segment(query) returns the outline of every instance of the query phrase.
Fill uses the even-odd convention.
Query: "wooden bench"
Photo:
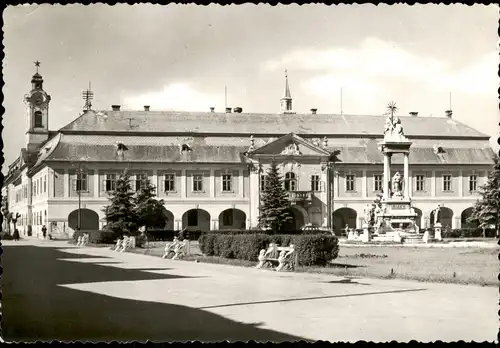
[[[124,236],[123,239],[118,239],[114,248],[112,248],[114,252],[115,251],[123,252],[126,251],[128,249],[136,247],[135,246],[135,241],[134,237],[132,237]]]
[[[276,271],[280,271],[285,269],[294,270],[296,265],[296,254],[294,245],[292,244],[288,247],[281,247],[274,243],[271,243],[267,249],[262,249],[259,254],[258,258],[259,262],[256,268],[260,269],[266,266],[276,266],[275,269]]]
[[[87,246],[89,242],[89,234],[86,233],[82,236],[78,237],[76,246]]]
[[[174,241],[166,244],[165,249],[164,256],[163,254],[162,258],[167,258],[170,254],[174,254],[172,258],[172,260],[178,259],[183,257],[187,255],[188,251],[188,245],[189,241],[186,239],[182,242],[179,241],[177,237],[174,237]]]

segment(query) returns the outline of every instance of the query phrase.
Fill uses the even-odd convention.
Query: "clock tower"
[[[32,85],[31,91],[26,95],[24,100],[26,104],[27,116],[27,122],[26,143],[27,149],[29,152],[37,150],[41,144],[48,140],[49,133],[48,128],[48,111],[51,98],[43,89],[43,79],[38,70],[41,62],[37,61],[35,62],[36,72],[33,76],[31,81]]]

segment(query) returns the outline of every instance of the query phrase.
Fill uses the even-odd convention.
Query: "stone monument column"
[[[384,175],[383,198],[385,199],[389,199],[389,192],[390,172],[390,155],[386,153],[384,153]]]
[[[409,197],[409,155],[410,154],[406,153],[404,155],[404,196],[407,200]]]

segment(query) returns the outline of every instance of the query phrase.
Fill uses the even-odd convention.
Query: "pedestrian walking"
[[[46,239],[47,229],[45,225],[43,225],[42,228],[42,233],[44,241]]]
[[[19,241],[19,232],[17,228],[16,228],[13,233],[13,238],[15,241]]]

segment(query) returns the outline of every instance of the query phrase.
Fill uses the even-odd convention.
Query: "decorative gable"
[[[296,157],[305,156],[329,156],[329,152],[326,150],[312,143],[293,133],[290,133],[269,143],[248,153],[250,157],[254,155],[284,156]]]

